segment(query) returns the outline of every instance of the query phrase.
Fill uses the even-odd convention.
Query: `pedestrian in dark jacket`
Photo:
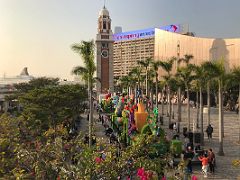
[[[209,124],[206,130],[207,135],[209,140],[212,139],[213,127],[212,128],[211,124]]]
[[[208,159],[209,165],[210,173],[214,173],[214,168],[215,170],[214,166],[215,168],[215,155],[211,148],[208,150]]]

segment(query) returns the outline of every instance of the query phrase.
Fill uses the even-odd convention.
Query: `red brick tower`
[[[107,10],[105,6],[104,6],[102,10],[100,11],[98,19],[98,33],[96,38],[96,42],[97,56],[96,54],[97,60],[97,76],[100,80],[101,81],[97,83],[97,92],[98,94],[102,93],[113,92],[113,41],[113,36],[111,28],[111,21],[108,10]]]

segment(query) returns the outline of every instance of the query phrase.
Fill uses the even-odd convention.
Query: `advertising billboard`
[[[151,37],[155,35],[155,28],[148,28],[150,29],[146,29],[133,31],[124,32],[115,34],[113,36],[114,41],[118,41],[131,40],[141,38],[146,38]],[[159,28],[159,29],[167,31],[176,33],[180,33],[181,30],[180,25],[167,25],[169,26],[164,26]]]

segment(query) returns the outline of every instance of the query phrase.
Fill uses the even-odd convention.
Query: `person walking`
[[[206,177],[207,179],[208,166],[208,162],[209,160],[206,153],[202,158],[202,156],[197,158],[199,158],[199,159],[202,163],[202,171],[205,179]]]
[[[212,139],[213,127],[212,128],[211,124],[209,124],[206,130],[207,135],[209,140]]]
[[[209,162],[208,160],[209,164],[209,167],[210,173],[214,173],[215,169],[215,155],[211,148],[208,150],[208,158]]]
[[[187,162],[187,172],[190,174],[192,174],[193,170],[192,169],[192,160],[194,156],[194,153],[191,146],[189,146],[186,151],[184,155],[184,158]]]

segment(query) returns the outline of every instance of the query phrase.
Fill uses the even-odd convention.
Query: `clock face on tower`
[[[103,58],[107,58],[108,56],[108,51],[106,50],[102,50],[101,55]]]

